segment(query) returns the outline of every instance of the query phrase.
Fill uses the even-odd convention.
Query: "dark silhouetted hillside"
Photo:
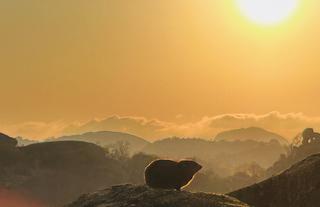
[[[51,169],[55,169],[59,168],[65,170],[77,171],[82,168],[86,168],[88,164],[98,167],[104,164],[105,160],[105,151],[100,147],[94,144],[84,142],[74,141],[62,141],[58,142],[47,142],[29,145],[24,147],[20,147],[20,151],[24,154],[25,158],[29,164],[33,167]]]
[[[219,133],[220,134],[217,134],[214,140],[217,141],[242,141],[251,140],[261,142],[269,142],[272,140],[276,140],[280,143],[285,145],[289,145],[288,144],[287,140],[283,137],[275,133],[267,131],[267,130],[261,128],[255,127],[249,127],[251,128],[246,128],[236,129]]]
[[[25,168],[26,173],[24,179],[16,185],[11,186],[19,191],[27,192],[33,196],[49,204],[60,206],[72,200],[80,194],[92,191],[101,188],[116,184],[123,181],[123,176],[121,175],[122,169],[121,165],[114,160],[107,158],[104,151],[101,147],[90,143],[74,141],[63,141],[61,142],[51,142],[35,144],[19,148],[24,157],[23,161],[29,165]]]
[[[55,206],[59,206],[73,200],[81,194],[89,192],[123,182],[127,176],[122,166],[118,161],[110,159],[106,156],[104,149],[94,144],[90,143],[74,141],[64,141],[62,142],[51,142],[34,144],[23,147],[16,147],[9,145],[0,145],[0,188],[7,189],[19,192],[23,192],[45,203]]]
[[[247,203],[256,207],[315,207],[319,206],[320,200],[320,153],[309,157],[304,160],[299,162],[279,175],[268,179],[262,182],[239,190],[229,194]]]

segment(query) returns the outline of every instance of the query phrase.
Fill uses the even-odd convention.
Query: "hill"
[[[249,206],[235,199],[228,196],[222,195],[199,193],[192,193],[184,191],[183,192],[172,190],[156,190],[143,186],[124,185],[120,186],[117,186],[93,193],[81,196],[78,200],[71,204],[65,207],[100,207],[104,206],[113,207],[135,206],[142,207],[193,207],[207,207],[211,206],[220,207],[249,207]]]
[[[105,147],[114,144],[118,142],[126,142],[130,145],[129,146],[130,153],[134,153],[139,151],[148,144],[148,142],[142,138],[137,136],[125,133],[120,132],[104,131],[101,131],[97,132],[89,132],[82,134],[78,135],[64,136],[54,139],[48,140],[49,141],[62,141],[71,140],[88,142],[96,144],[100,146]]]
[[[76,141],[56,141],[54,142],[45,142],[33,144],[21,147],[0,142],[0,193],[5,192],[10,195],[15,193],[25,199],[39,202],[45,206],[61,206],[74,200],[83,194],[112,186],[121,183],[131,183],[135,184],[144,183],[144,168],[157,157],[146,155],[141,153],[128,157],[118,156],[95,144],[86,142]],[[0,206],[6,198],[0,197]]]
[[[47,142],[28,145],[29,146],[20,147],[20,151],[24,154],[25,158],[27,159],[30,166],[37,165],[35,166],[39,168],[54,169],[61,169],[65,170],[76,171],[81,169],[85,169],[89,164],[97,167],[103,165],[105,160],[105,151],[100,147],[94,144],[90,143],[75,141],[62,141],[58,142]]]
[[[314,207],[319,206],[320,200],[320,153],[309,157],[304,160],[299,162],[279,175],[268,179],[260,183],[239,190],[231,193],[229,195],[233,196],[247,203],[256,207],[282,207],[286,206],[295,207]]]
[[[288,144],[287,140],[283,137],[277,134],[258,127],[252,127],[248,128],[244,128],[221,132],[222,133],[217,134],[214,140],[217,141],[240,141],[251,140],[261,142],[269,142],[272,140],[276,140],[280,143],[284,145]]]
[[[104,188],[124,181],[123,177],[125,173],[120,163],[117,161],[107,157],[104,149],[94,144],[85,142],[73,141],[62,141],[60,142],[49,142],[33,144],[22,147],[18,147],[7,145],[0,145],[0,189],[18,192],[25,193],[27,197],[31,197],[51,206],[60,206],[75,199],[81,194],[90,192],[100,188]]]

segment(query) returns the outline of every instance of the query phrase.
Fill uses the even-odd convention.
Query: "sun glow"
[[[258,24],[265,25],[272,25],[280,23],[287,19],[296,9],[298,5],[298,0],[236,0],[236,1],[239,6],[242,13],[251,20]]]

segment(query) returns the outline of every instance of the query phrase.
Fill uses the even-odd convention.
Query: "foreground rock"
[[[234,198],[224,195],[220,195],[201,193],[193,193],[182,191],[183,192],[172,190],[155,190],[145,186],[122,185],[120,186],[115,186],[111,188],[93,193],[81,196],[78,200],[71,204],[65,207],[247,207],[249,206],[241,202]]]
[[[266,180],[262,182],[246,188],[231,193],[229,194],[247,203],[256,207],[316,207],[320,205],[320,153],[309,157],[304,160],[299,162],[279,175]]]

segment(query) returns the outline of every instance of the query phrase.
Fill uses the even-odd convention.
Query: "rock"
[[[94,193],[88,194],[82,196],[76,201],[65,207],[249,207],[248,205],[241,202],[231,197],[225,195],[221,195],[202,193],[193,193],[184,191],[166,190],[160,190],[152,189],[146,186],[134,186],[129,184],[127,185],[115,186],[111,188],[100,191]]]
[[[228,194],[239,199],[240,200],[256,207],[315,207],[319,206],[320,200],[320,153],[309,157],[304,160],[299,162],[279,175],[268,179],[260,183],[236,191]]]

